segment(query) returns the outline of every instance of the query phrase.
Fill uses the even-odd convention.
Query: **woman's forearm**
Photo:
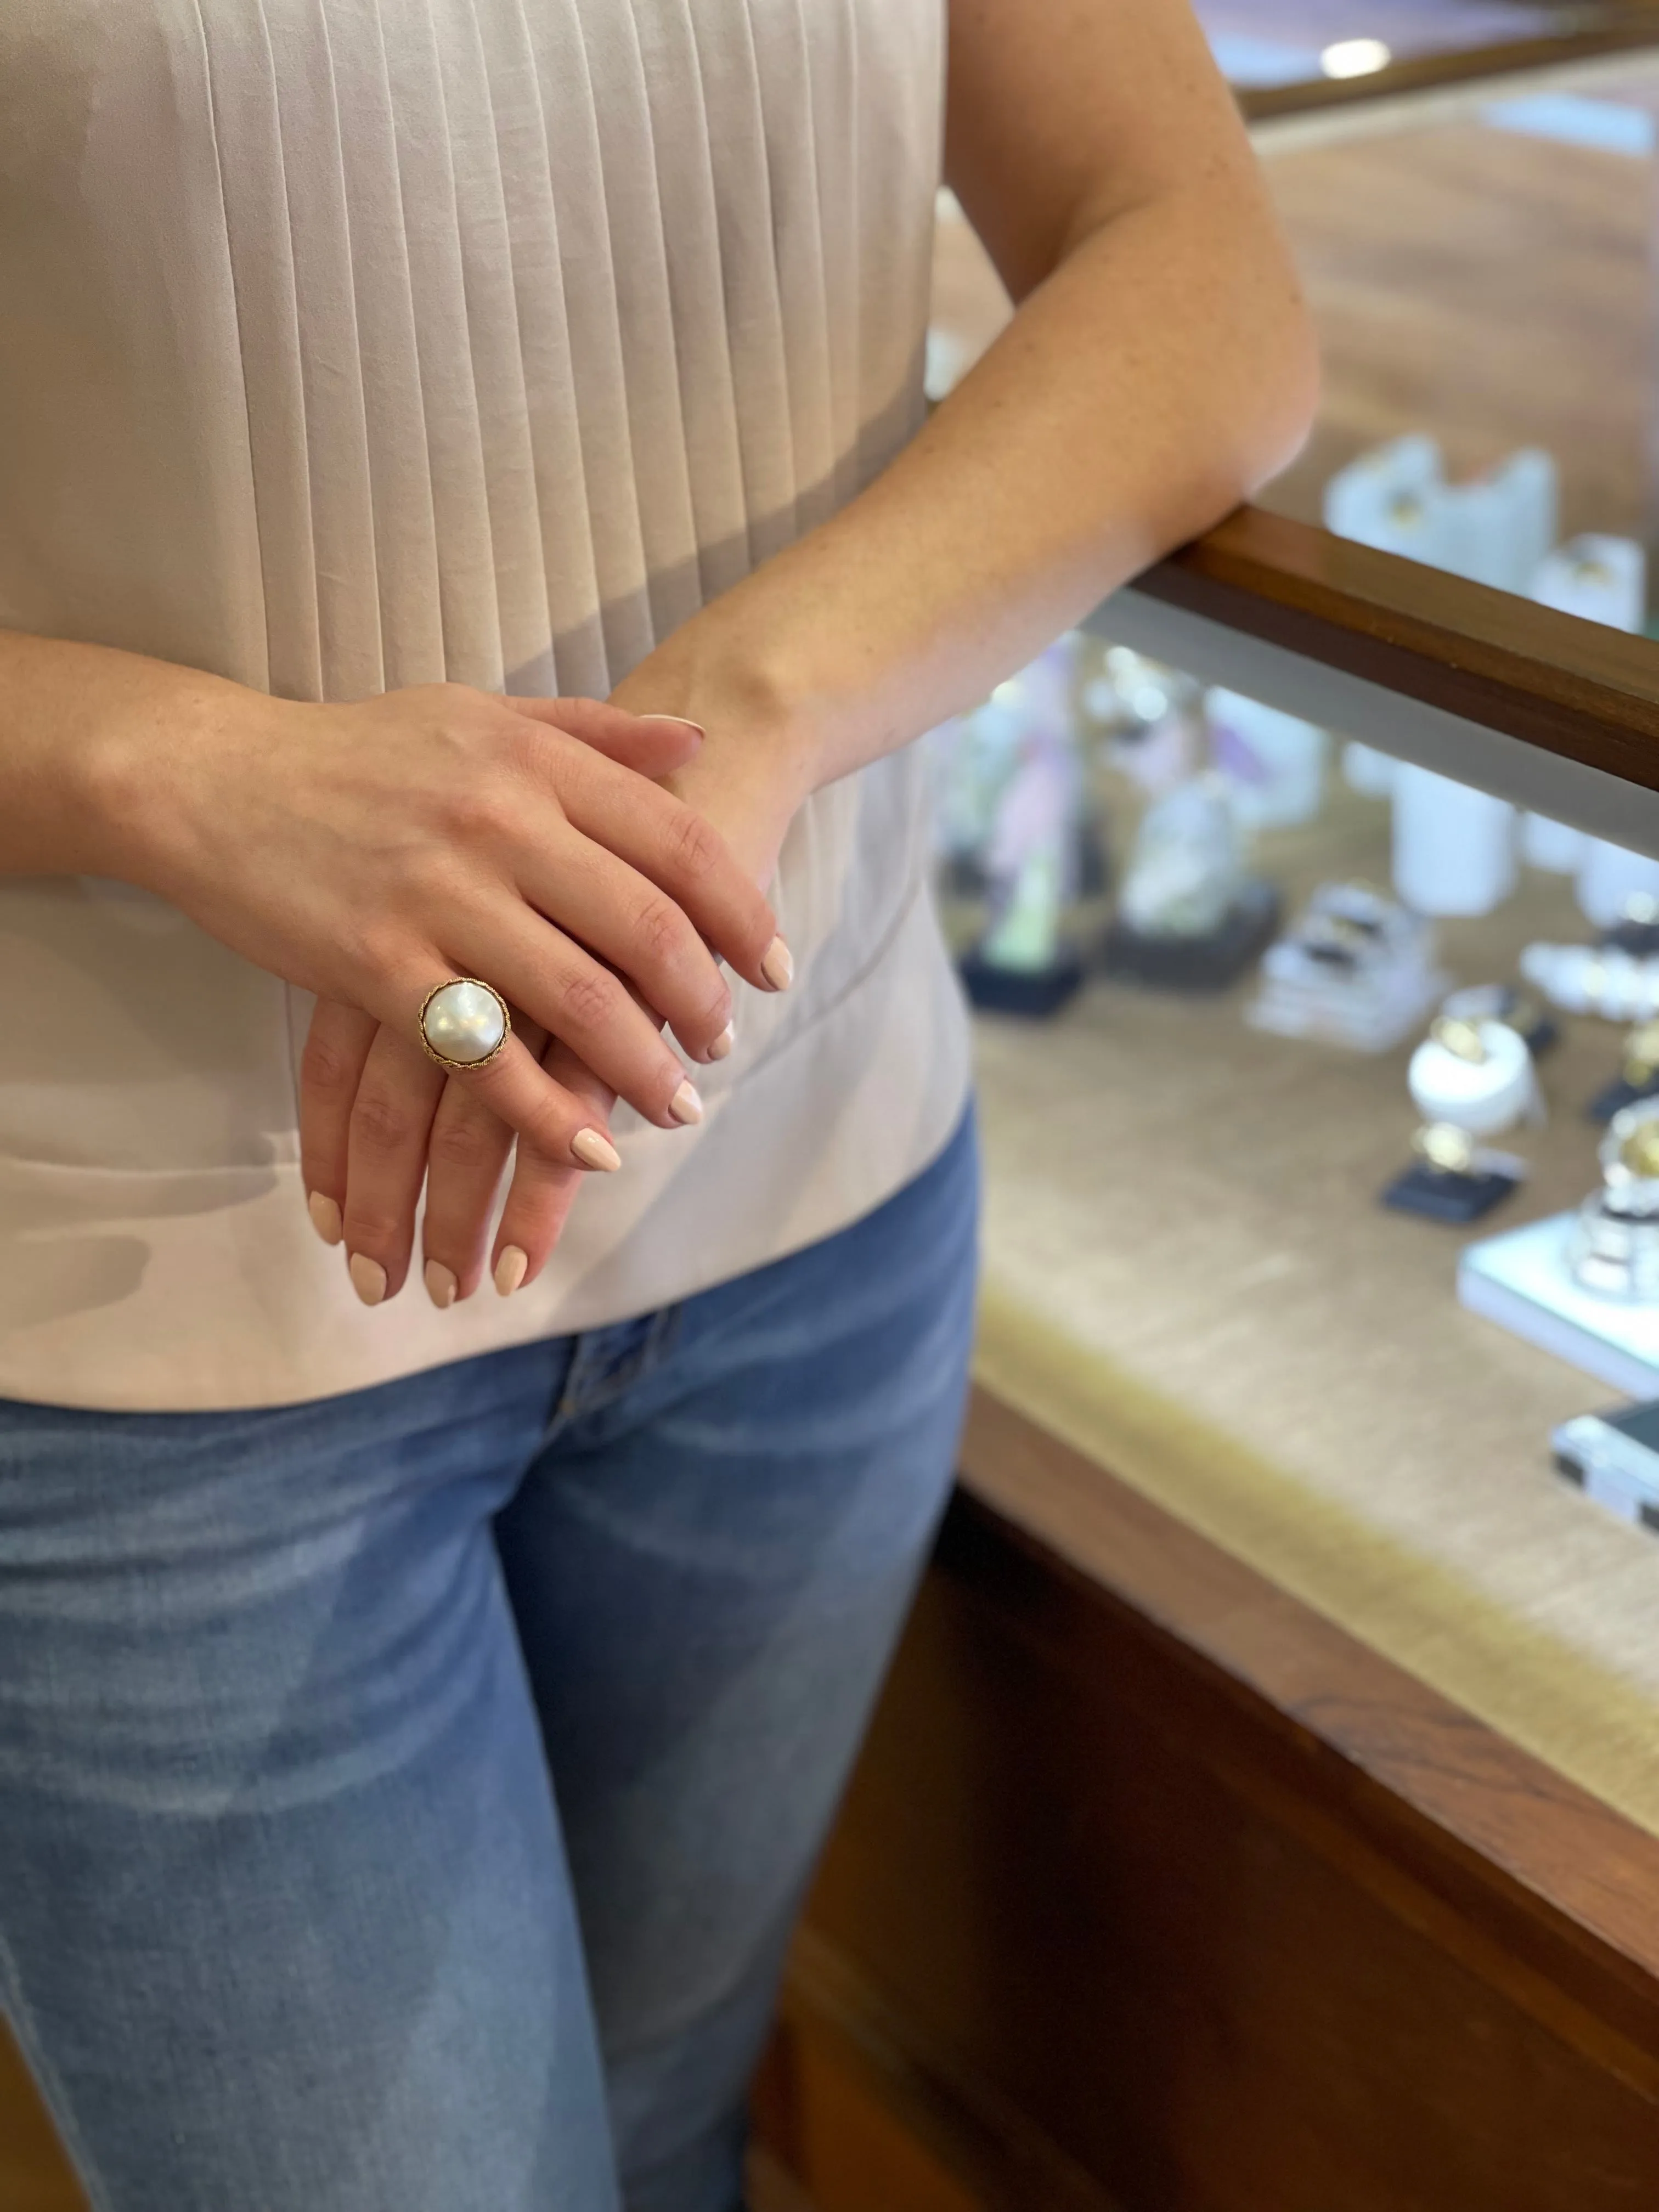
[[[712,731],[700,777],[718,772],[721,727],[734,722],[744,747],[767,750],[772,773],[805,793],[899,745],[978,699],[1151,561],[1210,525],[1286,463],[1304,435],[1316,383],[1312,343],[1290,264],[1261,210],[1224,190],[1192,189],[1125,214],[1088,232],[1027,300],[1001,337],[886,472],[847,508],[702,611],[637,672],[622,696],[668,700]]]
[[[124,651],[0,630],[0,874],[83,873],[139,878],[138,832],[152,803],[162,798],[173,764],[215,720],[253,700],[242,688],[215,676]]]

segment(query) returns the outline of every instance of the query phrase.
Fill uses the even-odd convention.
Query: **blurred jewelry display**
[[[1432,438],[1417,434],[1398,439],[1363,456],[1329,479],[1323,501],[1327,526],[1338,534],[1509,592],[1528,595],[1555,544],[1559,503],[1558,471],[1553,457],[1541,448],[1523,448],[1495,468],[1465,483],[1448,481],[1442,450]]]
[[[1536,995],[1509,984],[1494,983],[1461,987],[1447,995],[1439,1010],[1442,1016],[1467,1022],[1500,1021],[1521,1036],[1535,1061],[1559,1042],[1559,1030]]]
[[[1362,797],[1380,799],[1391,798],[1399,763],[1391,756],[1374,747],[1354,740],[1345,743],[1340,761],[1344,784]]]
[[[1605,1125],[1612,1121],[1618,1113],[1643,1100],[1659,1096],[1659,1022],[1649,1022],[1632,1029],[1626,1038],[1620,1074],[1590,1102],[1585,1110],[1588,1120]]]
[[[1152,799],[1174,788],[1198,771],[1202,749],[1203,689],[1194,678],[1121,646],[1106,646],[1085,634],[1078,641],[1079,679],[1075,700],[1076,725],[1082,742],[1098,747],[1109,765]]]
[[[1646,550],[1636,540],[1592,532],[1558,546],[1559,486],[1555,460],[1541,448],[1524,448],[1486,474],[1463,484],[1448,481],[1442,450],[1433,438],[1413,434],[1363,454],[1328,481],[1323,500],[1326,526],[1339,535],[1533,599],[1540,605],[1634,634],[1644,628],[1647,597]],[[1357,791],[1396,799],[1395,888],[1406,902],[1425,914],[1475,914],[1492,910],[1514,887],[1513,815],[1504,803],[1392,762],[1367,746],[1346,748],[1343,775]],[[1547,817],[1527,813],[1519,824],[1520,858],[1552,873],[1579,874],[1581,902],[1600,927],[1607,893],[1583,882],[1595,841]]]
[[[1393,874],[1395,893],[1417,914],[1433,917],[1477,916],[1494,911],[1514,891],[1518,879],[1517,811],[1511,804],[1413,764],[1401,763],[1393,785]]]
[[[1263,962],[1261,994],[1246,1011],[1251,1025],[1283,1036],[1321,1039],[1371,1054],[1389,1050],[1414,1031],[1447,990],[1449,980],[1437,963],[1432,928],[1426,921],[1367,885],[1336,883],[1322,885],[1290,933],[1269,949]]]
[[[1626,1024],[1645,1024],[1659,1017],[1659,957],[1640,957],[1613,946],[1595,947],[1539,943],[1523,948],[1519,963],[1522,975],[1556,1006],[1568,1012],[1592,1014]]]
[[[1580,1208],[1569,1244],[1568,1262],[1576,1283],[1599,1297],[1632,1304],[1659,1300],[1659,1098],[1626,1108],[1614,1116],[1599,1148],[1603,1184]]]
[[[1576,876],[1575,890],[1580,909],[1592,926],[1625,950],[1644,956],[1659,951],[1659,861],[1601,839],[1587,839]]]
[[[937,832],[941,860],[940,905],[971,1000],[986,1009],[1039,1016],[1054,1012],[1079,989],[1105,920],[1106,870],[1103,840],[1091,808],[1073,723],[1075,641],[1067,637],[997,690],[984,707],[933,738],[943,755]]]
[[[1543,1105],[1532,1054],[1519,1032],[1497,1019],[1470,1019],[1442,1012],[1413,1055],[1407,1078],[1413,1101],[1425,1119],[1413,1140],[1415,1160],[1382,1194],[1383,1205],[1445,1223],[1465,1224],[1480,1218],[1514,1190],[1527,1172],[1524,1161],[1512,1154],[1493,1151],[1480,1140],[1543,1118]]]
[[[1556,1470],[1595,1504],[1650,1533],[1659,1533],[1659,1401],[1652,1401],[1601,1414],[1578,1416],[1557,1427],[1551,1438]]]
[[[1297,827],[1314,820],[1320,812],[1329,739],[1323,728],[1225,689],[1213,688],[1205,695],[1204,711],[1212,762],[1224,780],[1239,823],[1249,831]]]
[[[1155,803],[1143,819],[1120,891],[1117,917],[1105,941],[1104,967],[1117,978],[1156,988],[1201,992],[1226,989],[1255,961],[1279,923],[1279,903],[1275,888],[1246,868],[1237,810],[1224,779],[1212,773],[1179,785]]]

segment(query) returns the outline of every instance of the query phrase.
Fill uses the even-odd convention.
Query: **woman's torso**
[[[151,652],[297,698],[345,697],[441,678],[526,692],[604,694],[679,621],[866,483],[918,422],[943,67],[941,0],[9,0],[0,30],[0,624]],[[562,1254],[532,1292],[439,1314],[356,1309],[337,1258],[310,1241],[297,1184],[293,1065],[307,1008],[158,902],[111,884],[44,879],[0,884],[0,948],[9,996],[0,1085],[0,1393],[74,1403],[182,1407],[301,1399],[666,1302],[842,1226],[916,1171],[950,1132],[965,1084],[961,1025],[921,887],[925,854],[920,763],[903,756],[817,795],[790,835],[777,900],[803,971],[787,1000],[748,997],[702,1132],[667,1136],[619,1115],[627,1172],[584,1193]]]

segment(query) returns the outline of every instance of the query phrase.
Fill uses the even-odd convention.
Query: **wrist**
[[[770,795],[789,816],[823,781],[820,738],[806,702],[794,695],[779,671],[741,642],[723,636],[710,609],[673,634],[626,678],[612,696],[615,703],[637,714],[665,713],[683,716],[704,730],[705,743],[693,771],[701,778],[719,777],[757,799]]]
[[[73,769],[91,853],[83,872],[107,874],[167,896],[191,876],[202,848],[222,842],[224,827],[223,775],[256,722],[263,732],[264,716],[300,709],[206,672],[144,660],[133,681],[103,691]],[[254,732],[254,743],[273,743],[273,732]]]

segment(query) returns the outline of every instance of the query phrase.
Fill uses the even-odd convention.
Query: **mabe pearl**
[[[428,1000],[422,1020],[427,1042],[441,1058],[467,1066],[486,1060],[501,1047],[507,1029],[503,1006],[492,991],[475,981],[457,981],[441,988]]]

